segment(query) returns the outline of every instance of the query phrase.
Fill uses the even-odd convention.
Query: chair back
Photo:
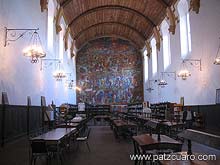
[[[90,135],[91,129],[91,128],[89,128],[87,132],[87,138],[88,140]]]
[[[135,155],[140,155],[141,153],[140,149],[136,141],[134,140],[133,139],[134,152]]]
[[[156,144],[148,146],[147,149],[148,150],[157,150],[157,152],[161,154],[165,153],[169,154],[167,153],[180,152],[181,152],[182,148],[182,144],[180,143],[159,143],[161,144]]]

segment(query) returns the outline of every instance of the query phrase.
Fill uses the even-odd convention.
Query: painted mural
[[[126,104],[132,102],[143,102],[143,82],[142,59],[141,55],[138,50],[127,41],[121,39],[111,38],[106,37],[106,38],[97,39],[90,42],[81,49],[77,55],[76,62],[77,84],[82,90],[77,93],[77,102],[83,101],[92,104]]]

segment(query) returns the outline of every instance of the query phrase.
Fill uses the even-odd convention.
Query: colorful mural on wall
[[[136,48],[127,41],[120,39],[106,37],[91,41],[80,50],[77,55],[76,60],[77,84],[82,90],[77,93],[77,102],[83,101],[92,104],[126,104],[132,102],[143,102],[143,82],[142,59],[141,55]]]

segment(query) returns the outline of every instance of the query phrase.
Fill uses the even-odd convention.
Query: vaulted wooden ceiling
[[[75,41],[76,46],[79,50],[84,44],[93,39],[102,37],[107,36],[115,36],[121,38],[127,39],[134,44],[140,49],[144,47],[146,40],[151,36],[153,32],[153,28],[160,24],[165,17],[167,13],[166,9],[172,5],[177,1],[175,0],[58,0],[59,4],[63,11],[64,16],[70,30]]]

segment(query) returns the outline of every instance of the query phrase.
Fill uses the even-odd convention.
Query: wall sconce
[[[65,85],[65,87],[69,89],[73,89],[74,85],[74,80],[66,80]]]
[[[220,65],[220,51],[219,53],[220,49],[220,43],[218,49],[214,63],[216,65]],[[220,39],[220,38],[219,37],[219,39]]]
[[[65,74],[69,76],[68,77],[66,81],[65,82],[65,87],[69,89],[73,89],[74,87],[74,80],[71,79],[71,75],[73,75],[71,73],[67,73]]]
[[[191,76],[191,74],[189,70],[187,69],[186,64],[187,62],[193,66],[199,68],[200,71],[202,71],[201,62],[201,58],[200,60],[198,59],[184,59],[182,63],[181,69],[177,76],[182,78],[182,80],[186,80],[187,78],[187,77]]]
[[[31,33],[31,37],[29,42],[29,46],[23,50],[23,55],[31,58],[31,63],[37,63],[39,58],[42,58],[46,56],[46,54],[43,49],[42,46],[42,45],[38,32],[39,28],[31,29],[10,29],[6,27],[5,28],[5,36],[4,47],[5,47],[11,43],[9,42],[14,42],[25,36],[28,32]]]
[[[164,87],[167,85],[168,85],[168,84],[164,77],[166,76],[164,75],[170,76],[168,77],[173,76],[173,77],[176,81],[176,72],[161,72],[161,79],[159,81],[158,85],[163,88]]]
[[[156,83],[158,81],[156,80],[148,80],[148,86],[146,90],[151,93],[152,90],[154,90],[152,87],[152,82]]]

